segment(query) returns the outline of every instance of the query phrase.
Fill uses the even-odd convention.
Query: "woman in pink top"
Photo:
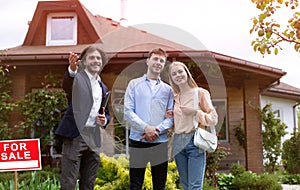
[[[185,64],[177,61],[172,63],[169,67],[170,82],[175,94],[174,95],[174,99],[175,101],[173,114],[174,118],[174,128],[173,149],[173,153],[175,156],[175,160],[179,174],[181,184],[185,190],[201,190],[203,185],[205,168],[206,166],[206,152],[200,149],[194,145],[193,140],[195,128],[193,124],[193,120],[195,117],[199,124],[198,127],[213,126],[217,125],[218,118],[217,114],[212,104],[210,93],[205,89],[198,87],[191,74]],[[198,96],[198,109],[194,109],[194,95],[196,89]]]

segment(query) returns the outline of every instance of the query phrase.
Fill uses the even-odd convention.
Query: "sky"
[[[204,48],[211,51],[257,63],[277,68],[287,72],[285,76],[281,78],[281,81],[293,86],[300,88],[300,53],[295,52],[290,44],[282,45],[283,49],[277,56],[275,54],[262,56],[259,52],[254,52],[250,42],[257,37],[249,33],[252,26],[251,19],[258,14],[258,11],[250,0],[218,0],[212,1],[208,0],[79,0],[93,15],[99,15],[119,21],[122,15],[127,19],[127,25],[135,27],[142,27],[148,31],[196,49]],[[0,49],[5,49],[21,45],[25,38],[28,28],[28,22],[31,21],[38,2],[38,0],[28,0],[24,1],[18,0],[1,0],[0,13],[1,22],[0,31]],[[170,31],[158,29],[149,23],[166,26],[173,28],[175,32],[170,35]],[[125,9],[121,13],[121,2],[125,2]],[[286,17],[293,12],[286,12]]]

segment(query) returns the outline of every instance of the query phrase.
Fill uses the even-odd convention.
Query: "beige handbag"
[[[218,139],[216,135],[215,127],[214,126],[210,127],[211,132],[209,132],[206,130],[198,127],[198,123],[194,117],[193,123],[194,123],[195,130],[194,139],[194,145],[205,151],[212,152],[213,152],[216,150],[218,143]],[[198,87],[195,91],[194,96],[194,108],[198,110]]]

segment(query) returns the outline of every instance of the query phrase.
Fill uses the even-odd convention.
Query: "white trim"
[[[39,161],[37,160],[29,160],[27,161],[18,161],[4,162],[0,162],[0,169],[3,170],[12,170],[12,168],[18,169],[35,168],[39,168]]]
[[[46,35],[46,46],[54,46],[71,45],[76,45],[77,43],[77,17],[76,13],[64,12],[66,13],[49,13],[47,16]],[[74,19],[72,35],[72,39],[68,40],[52,40],[52,34],[51,29],[52,31],[52,26],[51,22],[54,17],[71,17]]]

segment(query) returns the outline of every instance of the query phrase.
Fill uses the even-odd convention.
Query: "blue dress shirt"
[[[131,80],[128,85],[125,93],[124,102],[124,116],[125,120],[130,128],[130,134],[129,138],[136,141],[141,141],[142,134],[146,126],[155,126],[160,129],[159,137],[155,140],[150,143],[156,143],[167,142],[168,139],[167,134],[167,130],[173,126],[173,118],[165,118],[166,111],[170,109],[173,110],[174,96],[172,88],[167,84],[160,79],[160,78],[156,80],[156,84],[152,87],[149,78],[148,80],[145,74],[144,76]],[[143,140],[142,142],[148,142]]]

